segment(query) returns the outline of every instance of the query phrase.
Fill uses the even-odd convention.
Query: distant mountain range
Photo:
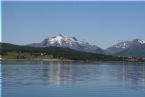
[[[41,42],[40,43],[36,43],[28,44],[29,46],[36,47],[47,47],[52,46],[59,47],[68,48],[80,51],[95,53],[101,54],[105,54],[105,50],[104,50],[99,47],[95,45],[92,45],[87,42],[83,41],[79,41],[77,38],[73,37],[64,36],[60,34],[61,35],[50,37],[49,37],[45,39]]]
[[[138,45],[130,47],[122,51],[115,54],[113,55],[120,56],[130,56],[141,57],[145,57],[145,44],[140,44],[142,45]]]
[[[109,47],[106,49],[102,49],[101,47],[94,45],[90,44],[87,42],[78,40],[77,38],[73,37],[64,36],[60,34],[61,35],[50,37],[49,37],[43,40],[42,42],[38,43],[34,43],[28,44],[28,46],[35,47],[47,47],[52,46],[59,47],[68,48],[80,51],[87,52],[95,53],[100,54],[112,55],[125,56],[138,56],[145,57],[145,49],[144,44],[145,46],[145,41],[140,39],[136,39],[129,41],[125,41],[121,42]]]
[[[145,57],[145,48],[144,44],[145,46],[145,41],[140,39],[135,39],[131,41],[126,41],[118,43],[106,49],[106,52],[107,50],[110,54],[114,55],[129,56],[138,56]]]
[[[32,47],[40,48],[49,47],[55,47],[68,48],[70,49],[79,51],[84,52],[99,54],[109,55],[122,56],[128,56],[141,57],[145,57],[145,41],[140,39],[136,39],[129,41],[123,41],[114,45],[111,46],[106,49],[103,49],[98,46],[90,44],[90,43],[83,41],[81,41],[74,37],[70,37],[66,36],[59,34],[61,35],[49,37],[43,40],[39,43],[33,43],[25,45],[25,46]]]
[[[69,48],[57,47],[53,46],[47,47],[33,47],[21,45],[16,45],[8,43],[0,43],[0,52],[1,58],[2,60],[13,59],[18,59],[35,60],[51,60],[55,59],[53,60],[66,61],[73,60],[88,61],[86,62],[93,61],[121,61],[138,62],[145,62],[145,60],[144,58],[128,57],[123,57],[117,56],[107,55],[92,53],[85,52],[74,50]]]

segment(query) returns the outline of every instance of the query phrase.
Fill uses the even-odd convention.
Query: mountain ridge
[[[47,47],[51,46],[60,47],[73,49],[75,50],[87,52],[100,54],[111,55],[118,55],[120,51],[121,52],[123,53],[123,51],[125,51],[127,49],[134,47],[139,46],[143,44],[145,44],[145,41],[138,38],[137,38],[133,40],[127,41],[123,41],[118,43],[111,46],[106,49],[102,49],[101,47],[94,45],[90,44],[89,42],[83,41],[80,40],[75,37],[71,37],[65,36],[61,34],[59,35],[45,38],[44,40],[39,43],[35,43],[29,44],[29,46],[36,47]],[[140,52],[138,51],[132,51],[135,52]]]
[[[122,51],[115,54],[113,55],[120,56],[128,56],[141,57],[145,57],[145,44],[140,44],[142,45],[137,45],[126,49]]]
[[[107,48],[106,51],[110,52],[111,54],[115,54],[123,51],[129,48],[136,47],[134,46],[139,46],[143,44],[145,44],[145,41],[137,38],[138,39],[136,39],[129,41],[123,41],[115,44]]]
[[[95,45],[91,45],[89,42],[83,41],[78,40],[76,37],[72,37],[64,36],[61,34],[57,36],[55,36],[49,37],[44,39],[43,41],[39,43],[35,43],[29,44],[27,45],[34,47],[45,47],[54,46],[59,47],[70,48],[75,50],[88,52],[101,54],[105,54],[105,50],[104,50],[101,48]]]
[[[143,56],[144,58],[145,52],[144,54],[145,50],[145,48],[141,45],[145,44],[145,41],[138,38],[137,38],[133,40],[127,41],[123,41],[115,44],[111,46],[106,49],[102,49],[102,48],[95,45],[90,44],[89,42],[83,41],[80,40],[75,37],[71,37],[65,36],[61,34],[60,35],[48,37],[44,39],[40,42],[36,43],[31,43],[24,46],[37,47],[57,47],[68,48],[79,51],[93,53],[98,54],[111,55],[124,56],[128,55],[127,56],[131,55],[129,56]]]

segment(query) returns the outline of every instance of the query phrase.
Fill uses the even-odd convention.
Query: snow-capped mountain
[[[115,56],[128,56],[141,57],[145,57],[145,42],[144,44],[133,46],[126,49],[122,51],[115,54]]]
[[[29,44],[29,46],[38,47],[46,47],[53,46],[60,47],[69,48],[80,51],[90,52],[94,53],[105,54],[105,51],[99,47],[95,45],[92,45],[87,42],[83,41],[79,41],[77,38],[73,37],[64,36],[60,34],[61,35],[50,37],[49,37],[45,39],[41,42],[39,43],[35,43]]]
[[[135,39],[131,41],[126,41],[118,43],[106,49],[106,51],[111,52],[109,53],[114,54],[120,52],[129,48],[132,47],[139,45],[145,44],[145,41],[140,39]]]

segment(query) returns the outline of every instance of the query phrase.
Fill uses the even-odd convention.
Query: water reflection
[[[145,88],[145,65],[140,63],[129,63],[131,64],[125,63],[93,63],[73,62],[47,62],[27,63],[23,64],[19,63],[15,62],[17,63],[9,64],[11,63],[6,63],[2,64],[2,83],[3,87],[17,86],[36,85],[44,85],[63,86],[72,85],[81,82],[85,83],[90,82],[94,82],[99,85],[101,81],[103,85],[104,84],[106,84],[102,82],[106,82],[112,84],[116,83],[119,85],[124,85],[125,87],[136,88]]]
[[[48,83],[51,84],[59,86],[60,85],[71,84],[72,80],[74,79],[73,76],[74,76],[73,73],[72,64],[68,63],[69,64],[61,65],[63,64],[59,62],[55,63],[57,62],[54,63],[52,62],[47,65],[45,64],[44,63],[43,67],[42,71],[43,69],[43,77],[47,79],[45,80],[48,80]]]
[[[82,81],[93,80],[91,79],[96,78],[100,76],[99,64],[98,66],[94,66],[93,64],[89,64],[89,67],[88,64],[82,63],[84,64],[80,63],[73,63],[69,62],[65,63],[59,62],[53,62],[46,65],[45,63],[43,66],[43,77],[46,78],[47,78],[49,84],[53,84],[59,86],[61,85],[72,84],[78,81]]]

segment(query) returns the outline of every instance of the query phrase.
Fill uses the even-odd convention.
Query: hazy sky
[[[25,44],[35,42],[41,42],[43,39],[54,35],[63,34],[67,36],[74,36],[79,39],[88,41],[92,44],[95,44],[103,48],[105,48],[115,43],[119,42],[123,40],[131,40],[136,38],[140,38],[145,40],[145,2],[2,2],[2,41],[5,42],[13,43],[18,44]]]

